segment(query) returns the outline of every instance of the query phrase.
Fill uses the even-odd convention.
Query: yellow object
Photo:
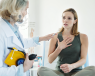
[[[16,62],[17,60],[21,58],[24,58],[25,60],[25,56],[22,52],[18,51],[15,47],[11,48],[14,50],[11,50],[11,51],[4,62],[8,65],[11,66],[12,65],[16,65],[17,67]]]

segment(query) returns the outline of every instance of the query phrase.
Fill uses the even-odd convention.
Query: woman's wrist
[[[57,50],[60,52],[63,50],[59,47],[57,47]]]
[[[56,48],[60,51],[62,51],[62,48],[59,46]]]
[[[71,64],[73,70],[74,69],[76,68],[74,64]]]

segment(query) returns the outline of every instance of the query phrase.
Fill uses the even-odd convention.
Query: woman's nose
[[[65,19],[64,18],[64,22],[67,22],[69,20]]]

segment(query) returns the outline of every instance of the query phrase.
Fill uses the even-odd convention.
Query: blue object
[[[44,66],[44,62],[45,54],[45,41],[43,41],[43,51],[42,62],[42,66]]]
[[[39,41],[39,37],[33,37],[33,41],[34,40],[36,44],[40,45]]]
[[[41,67],[42,66],[42,62],[40,57],[38,65]]]
[[[18,59],[16,63],[17,65],[17,66],[24,63],[25,59],[21,58],[19,59]]]
[[[87,53],[86,63],[84,64],[84,68],[88,66],[89,66],[89,62],[88,55]]]

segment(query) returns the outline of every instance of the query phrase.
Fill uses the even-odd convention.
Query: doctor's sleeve
[[[6,46],[4,42],[4,37],[3,39],[0,35],[0,76],[24,76],[23,67],[23,65],[22,64],[16,67],[15,65],[14,65],[10,67],[9,67],[4,63],[5,57],[4,58],[6,49],[5,45]]]
[[[34,47],[41,44],[39,42],[39,37],[32,37],[34,38],[24,39],[24,49],[31,48],[29,47]]]

